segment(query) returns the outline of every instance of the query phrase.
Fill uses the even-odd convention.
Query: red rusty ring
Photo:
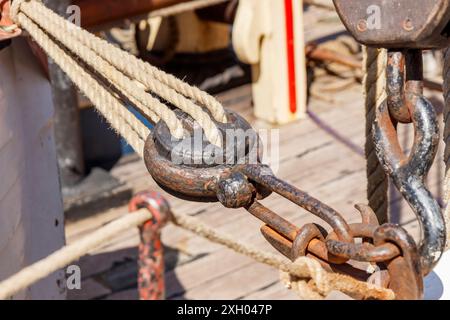
[[[128,207],[129,211],[133,212],[138,210],[144,208],[148,209],[152,215],[152,219],[144,223],[142,227],[153,226],[157,228],[161,228],[171,219],[170,210],[170,206],[166,199],[163,196],[156,192],[150,191],[144,191],[136,194],[130,201]]]
[[[170,218],[170,208],[167,202],[162,196],[155,192],[141,192],[131,199],[129,205],[129,209],[132,213],[141,208],[146,208],[151,212],[152,218],[140,227],[140,237],[138,267],[138,286],[139,296],[141,300],[161,300],[165,298],[164,267],[164,260],[163,247],[160,235],[160,230]]]
[[[200,168],[177,165],[173,163],[168,159],[159,153],[155,144],[154,139],[151,133],[146,141],[144,151],[144,157],[147,168],[154,180],[166,191],[180,198],[196,201],[203,200],[215,201],[216,197],[217,183],[221,177],[231,173],[231,167],[224,165],[208,168]]]
[[[356,204],[355,207],[359,212],[361,216],[362,220],[361,222],[364,224],[368,225],[372,225],[379,226],[379,222],[377,217],[373,210],[368,205],[362,204]]]
[[[386,224],[376,227],[364,224],[351,224],[350,227],[355,237],[373,238],[374,245],[369,243],[355,244],[348,244],[333,240],[337,238],[335,233],[330,233],[327,238],[326,242],[328,250],[334,254],[354,260],[381,263],[386,266],[389,276],[380,274],[384,283],[389,283],[388,287],[394,291],[397,300],[401,300],[405,299],[414,300],[423,298],[423,290],[422,269],[421,262],[416,244],[410,235],[402,228],[396,225],[390,224]],[[368,279],[372,280],[373,276]]]

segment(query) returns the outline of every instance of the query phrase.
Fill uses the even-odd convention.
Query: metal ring
[[[392,117],[396,120],[403,123],[411,123],[412,119],[406,104],[406,99],[404,87],[405,77],[405,55],[403,51],[394,51],[388,50],[388,59],[386,69],[386,76],[387,80],[386,84],[388,109]]]
[[[384,262],[392,259],[402,254],[398,247],[393,244],[389,243],[382,244],[378,246],[375,246],[367,242],[355,244],[351,244],[338,241],[335,233],[331,232],[326,239],[326,244],[328,251],[334,255],[344,258],[364,262]],[[373,239],[373,236],[378,226],[373,226],[365,224],[358,223],[349,225],[354,238],[364,238]]]
[[[394,243],[401,248],[403,254],[387,262],[387,266],[390,276],[389,288],[395,292],[397,300],[418,300],[423,298],[423,287],[422,268],[416,244],[410,235],[402,228],[396,225],[390,224],[386,224],[377,228],[374,234],[374,244],[378,246],[389,243]]]

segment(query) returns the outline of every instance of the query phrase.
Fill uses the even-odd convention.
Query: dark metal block
[[[423,49],[442,48],[449,45],[450,22],[450,1],[446,0],[377,0],[360,0],[356,1],[344,0],[333,0],[338,13],[345,26],[358,42],[368,46],[388,48],[408,48]]]

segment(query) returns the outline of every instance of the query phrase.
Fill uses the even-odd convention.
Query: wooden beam
[[[120,0],[74,0],[72,4],[79,6],[81,10],[81,24],[83,28],[89,28],[113,22],[119,20],[148,13],[148,12],[174,5],[179,3],[189,1],[187,0],[130,0],[126,1]]]

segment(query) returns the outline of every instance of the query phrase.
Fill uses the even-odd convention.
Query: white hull
[[[13,45],[0,51],[0,279],[4,279],[31,263],[40,259],[64,245],[64,225],[62,204],[59,185],[52,124],[53,110],[50,86],[35,58],[31,53],[24,39],[15,39]],[[60,271],[13,298],[20,299],[59,299],[65,297],[63,275]]]

